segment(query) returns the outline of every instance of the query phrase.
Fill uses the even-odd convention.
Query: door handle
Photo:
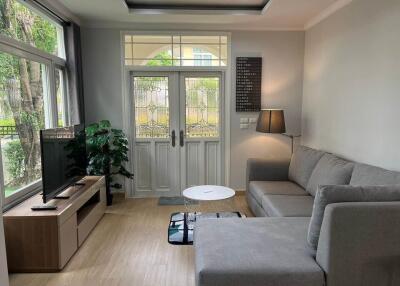
[[[183,147],[184,145],[184,134],[182,129],[180,132],[180,146]]]
[[[175,140],[176,142],[176,137],[175,130],[172,130],[171,136],[172,142],[172,147],[175,147],[176,143]]]

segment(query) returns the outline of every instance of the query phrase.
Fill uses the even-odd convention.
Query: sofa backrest
[[[348,185],[350,181],[354,167],[354,163],[348,161],[331,154],[325,153],[316,165],[312,173],[307,186],[306,191],[315,197],[319,185]]]
[[[296,146],[296,147],[292,156],[289,168],[289,180],[294,182],[301,186],[305,189],[307,186],[308,182],[315,167],[319,161],[326,152],[316,150],[308,147],[302,146]]]
[[[377,167],[364,164],[356,163],[354,168],[350,182],[350,185],[356,186],[391,185],[396,185],[400,184],[400,172],[391,171]]]

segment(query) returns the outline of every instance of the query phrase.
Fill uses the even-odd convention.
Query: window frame
[[[58,40],[58,49],[64,48],[64,52],[61,54],[64,58],[48,53],[28,44],[5,35],[0,34],[0,52],[6,53],[42,64],[46,69],[45,73],[46,91],[44,91],[44,105],[46,117],[45,118],[45,124],[46,128],[56,128],[58,125],[58,115],[55,78],[57,69],[62,71],[64,79],[63,84],[64,96],[65,124],[70,125],[70,119],[68,110],[69,104],[68,99],[67,76],[67,64],[65,56],[65,43],[64,45],[65,30],[62,24],[58,21],[40,11],[31,5],[23,4],[40,16],[43,17],[57,25],[57,35],[62,28],[62,36]],[[2,199],[2,209],[4,211],[19,203],[38,192],[42,189],[42,180],[40,179],[29,184],[19,189],[13,194],[7,197],[5,196],[2,157],[0,148],[0,188]]]
[[[228,68],[231,45],[231,33],[228,32],[212,31],[143,31],[122,30],[121,33],[121,51],[124,69],[138,69],[148,71],[156,70],[160,71],[179,70],[192,70],[194,68],[206,71],[215,70],[227,70]],[[172,53],[175,46],[179,47],[179,53],[180,57],[176,59],[172,57],[171,62],[179,61],[179,64],[175,65],[163,66],[161,65],[157,66],[135,65],[134,60],[150,60],[152,59],[135,58],[132,51],[132,58],[125,58],[125,36],[168,36],[172,38],[176,37],[180,37],[179,44],[172,41],[171,43]],[[212,61],[218,61],[219,64],[214,66],[204,66],[188,65],[182,64],[186,60],[195,60],[182,58],[182,48],[186,45],[193,45],[208,44],[206,43],[184,43],[181,38],[186,36],[219,36],[219,43],[208,43],[211,45],[218,45],[219,49],[218,55],[218,59],[212,59]],[[226,58],[222,58],[221,46],[226,46]],[[132,60],[132,64],[127,64],[125,60]],[[226,37],[226,42],[222,42],[222,37]],[[148,44],[154,44],[153,42]]]

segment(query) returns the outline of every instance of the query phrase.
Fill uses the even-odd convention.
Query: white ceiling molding
[[[182,24],[170,23],[165,24],[155,23],[135,23],[113,22],[91,21],[82,21],[82,27],[92,29],[117,29],[130,30],[153,31],[155,30],[160,31],[166,31],[175,30],[180,31],[182,28]],[[285,31],[287,32],[304,31],[304,27],[299,27],[295,26],[291,27],[267,27],[269,26],[261,27],[249,27],[246,25],[242,25],[238,24],[234,25],[230,24],[221,24],[217,25],[211,24],[186,24],[184,31],[216,31],[220,32],[233,31],[261,31],[278,32]]]
[[[354,0],[337,0],[337,1],[328,7],[315,17],[310,20],[304,27],[304,30],[307,30],[311,28],[317,24],[321,22],[337,11],[343,8],[352,2]]]
[[[40,3],[44,6],[57,13],[63,18],[65,18],[76,23],[76,24],[81,25],[82,23],[81,19],[79,18],[75,15],[66,7],[62,3],[58,1],[44,0],[35,0]]]

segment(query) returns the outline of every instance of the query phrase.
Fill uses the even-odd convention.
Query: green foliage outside
[[[10,141],[9,137],[1,139],[3,143],[3,161],[5,165],[4,172],[7,195],[40,177],[40,151],[39,130],[44,127],[44,113],[43,86],[42,82],[44,69],[39,63],[6,53],[0,51],[0,119],[0,126],[15,126],[19,140]],[[46,19],[35,14],[25,6],[15,0],[0,0],[0,34],[10,37],[52,54],[57,54],[57,27]]]
[[[152,58],[154,59],[149,60],[146,65],[149,66],[173,66],[173,62],[172,57],[168,51],[163,51]]]
[[[0,126],[15,126],[15,120],[12,118],[7,118],[3,119],[0,119]]]
[[[12,176],[14,181],[17,182],[24,179],[24,174],[25,168],[24,163],[25,157],[23,151],[22,146],[19,140],[14,140],[10,142],[9,142],[3,151],[8,161],[7,168],[8,173]]]
[[[214,78],[196,78],[190,79],[186,82],[186,104],[187,110],[186,117],[186,127],[189,137],[214,137],[219,136],[218,130],[219,118],[219,102],[220,98],[219,91],[219,81]],[[161,94],[167,87],[163,86],[165,81],[163,77],[145,77],[135,81],[135,90],[139,91],[136,96],[135,101],[136,106],[145,107],[145,109],[141,108],[136,108],[136,124],[141,127],[136,129],[137,133],[137,137],[152,137],[163,138],[168,137],[168,128],[169,120],[168,105],[159,100],[164,96]],[[163,51],[147,62],[147,66],[172,66],[172,58],[169,52]],[[155,114],[156,121],[149,119],[149,113]],[[144,106],[148,101],[147,96],[152,96],[150,105]]]
[[[57,31],[56,26],[42,17],[38,16],[25,6],[15,0],[0,0],[0,15],[2,19],[0,23],[0,33],[13,38],[29,44],[51,54],[55,54],[57,50]],[[30,27],[31,31],[27,33],[24,29],[28,26]]]

